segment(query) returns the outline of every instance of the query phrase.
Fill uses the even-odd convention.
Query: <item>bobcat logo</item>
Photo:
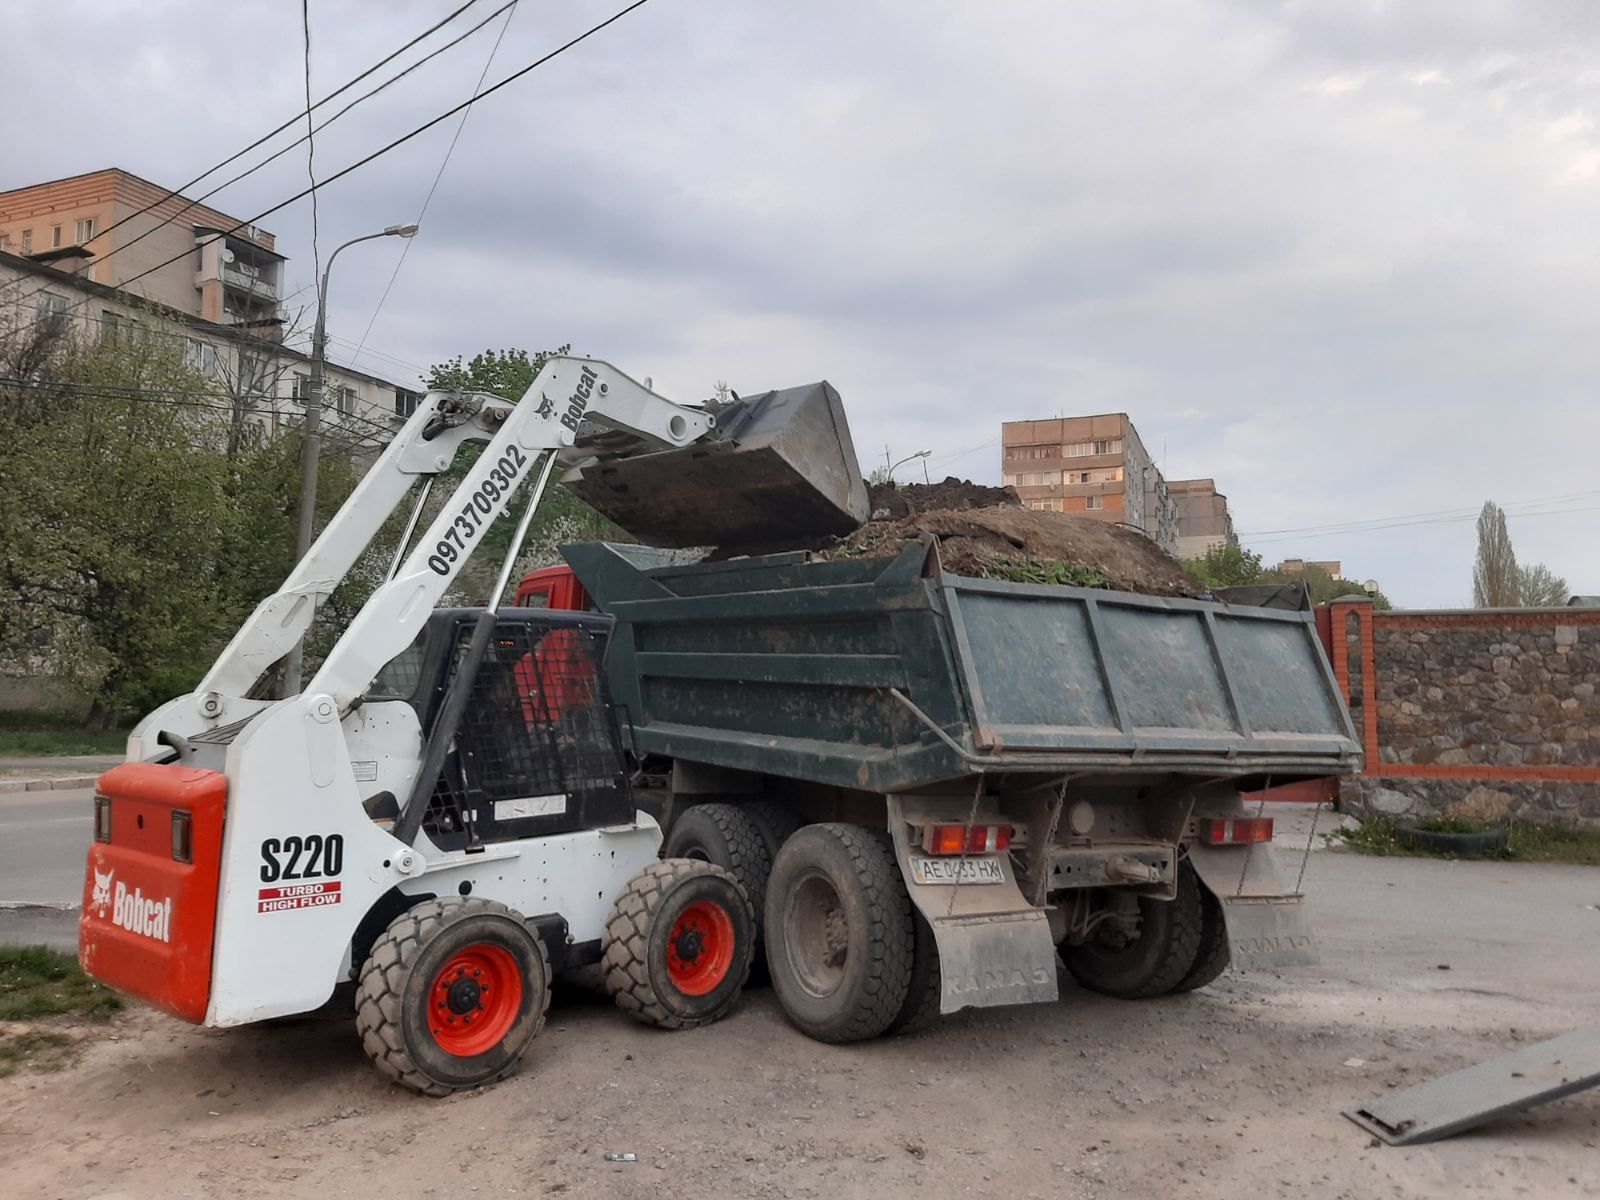
[[[541,402],[537,407],[535,411],[536,415],[542,418],[547,418],[554,415],[554,403],[545,395],[541,392]]]
[[[94,883],[91,899],[91,906],[99,917],[104,918],[110,909],[112,901],[112,886],[115,870],[102,873],[93,868]]]

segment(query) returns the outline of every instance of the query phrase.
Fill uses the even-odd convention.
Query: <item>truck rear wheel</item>
[[[740,806],[755,822],[767,847],[770,860],[774,862],[784,842],[802,827],[803,823],[797,814],[783,801],[772,799],[756,799]]]
[[[1231,957],[1222,903],[1199,878],[1186,858],[1181,864],[1180,871],[1194,876],[1202,907],[1202,922],[1200,943],[1195,962],[1179,983],[1171,989],[1172,993],[1179,994],[1199,989],[1213,982],[1227,970]]]
[[[759,826],[740,806],[719,802],[696,805],[685,810],[676,819],[662,849],[662,858],[691,859],[716,865],[731,873],[745,891],[753,911],[758,941],[771,865],[771,856]]]
[[[619,1008],[643,1023],[669,1029],[692,1028],[721,1018],[733,1008],[749,975],[754,955],[755,923],[750,901],[735,876],[717,864],[673,857],[650,864],[634,876],[613,906],[606,925],[602,963],[607,988]]]
[[[1137,933],[1131,939],[1119,933],[1114,922],[1104,922],[1082,945],[1062,945],[1061,956],[1070,973],[1084,987],[1113,997],[1132,999],[1148,998],[1172,992],[1199,960],[1203,925],[1201,888],[1193,871],[1179,871],[1176,898],[1170,901],[1147,896],[1138,897],[1139,919]]]
[[[356,1024],[364,1048],[380,1072],[398,1084],[433,1097],[497,1081],[510,1074],[543,1025],[550,1000],[551,973],[545,946],[513,909],[484,899],[451,897],[422,902],[396,917],[376,941],[363,966],[357,991]]]
[[[886,1031],[891,1036],[917,1033],[933,1025],[940,1016],[942,977],[936,941],[932,929],[925,917],[913,905],[914,941],[913,962],[906,999],[899,1012]]]
[[[896,862],[884,836],[849,824],[819,824],[802,828],[786,841],[773,867],[766,918],[767,958],[774,988],[791,1023],[815,1040],[838,1043],[867,1039],[884,1033],[902,1012],[910,985],[915,941],[910,902]]]

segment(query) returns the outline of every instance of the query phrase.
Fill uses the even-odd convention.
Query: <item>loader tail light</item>
[[[922,847],[926,853],[937,855],[956,855],[964,853],[1004,852],[1009,846],[1013,832],[1011,825],[975,825],[970,827],[956,824],[924,826],[922,834]]]
[[[1205,819],[1201,823],[1199,832],[1201,843],[1208,845],[1244,845],[1271,842],[1273,835],[1274,819],[1258,818]]]
[[[188,811],[176,810],[171,815],[171,847],[172,857],[176,862],[193,863],[192,817]]]
[[[111,803],[109,797],[102,795],[96,795],[94,799],[94,838],[95,842],[109,843],[111,839]]]

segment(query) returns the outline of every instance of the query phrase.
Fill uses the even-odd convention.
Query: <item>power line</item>
[[[0,377],[0,387],[27,389],[47,393],[65,392],[85,398],[119,400],[135,403],[167,404],[172,406],[233,413],[237,407],[234,401],[216,392],[174,388],[148,388],[131,386],[82,384],[68,381],[30,380]],[[391,426],[360,414],[339,412],[340,424],[358,425],[391,438],[395,431]],[[275,395],[263,395],[245,398],[257,404],[283,402],[286,398]],[[273,406],[270,410],[275,417],[285,415]],[[20,401],[21,396],[13,395],[4,398]],[[291,408],[287,415],[294,416]]]
[[[1239,537],[1276,539],[1276,535],[1322,536],[1337,533],[1360,532],[1370,528],[1382,528],[1397,524],[1448,523],[1454,521],[1473,520],[1480,514],[1482,508],[1457,508],[1405,514],[1393,514],[1389,516],[1311,526],[1238,533]],[[1574,493],[1508,502],[1506,509],[1534,507],[1588,499],[1600,495],[1600,491],[1592,490]]]
[[[319,207],[314,166],[314,131],[312,115],[311,84],[311,37],[309,13],[309,0],[301,0],[302,15],[306,109],[307,176],[311,186],[312,237],[314,264],[313,279],[321,279],[319,239]]]
[[[1462,523],[1476,520],[1476,513],[1452,517],[1436,517],[1407,521],[1398,521],[1388,524],[1355,529],[1332,530],[1326,533],[1250,539],[1250,545],[1260,545],[1291,541],[1303,541],[1310,537],[1340,536],[1353,533],[1375,533],[1392,529],[1441,524]],[[1514,512],[1509,510],[1506,514],[1507,520],[1572,513],[1600,511],[1600,506],[1571,506],[1567,507]]]
[[[512,0],[505,20],[476,82],[473,93],[447,148],[439,168],[425,197],[414,224],[421,226],[429,206],[443,176],[471,113],[471,102],[477,98],[516,11],[516,0]],[[413,239],[407,238],[388,282],[355,350],[353,361],[359,357],[406,260]]]
[[[182,193],[270,140],[292,126],[311,111],[328,103],[364,79],[368,77],[454,20],[480,0],[469,0],[461,6],[324,97],[314,105],[309,105],[307,112],[296,114],[253,142],[204,171],[199,175],[174,190],[167,192],[156,200],[118,220],[96,235],[102,237],[174,199],[183,199]],[[279,155],[275,155],[255,167],[221,185],[196,201],[190,201],[175,213],[157,224],[156,228],[169,223],[205,199],[270,162]],[[399,78],[418,66],[457,43],[453,42],[431,53],[395,78]],[[100,257],[100,262],[107,258],[124,247],[115,247],[105,255]],[[336,119],[352,108],[354,103],[344,109],[332,119]],[[151,230],[126,244],[130,245],[148,235]],[[299,144],[295,141],[287,150]],[[380,88],[366,94],[370,96]]]
[[[382,147],[326,177],[319,183],[221,232],[225,236],[246,228],[372,162],[467,108],[476,101],[495,93],[598,33],[645,4],[650,0],[634,0],[622,9],[530,63],[476,96],[442,113]],[[157,271],[189,257],[193,250],[186,250],[124,281],[119,290]],[[37,319],[24,328],[30,328],[50,319],[65,315],[91,301],[89,296],[65,309]]]

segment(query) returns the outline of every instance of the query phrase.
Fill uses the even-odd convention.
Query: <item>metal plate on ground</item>
[[[1409,1145],[1442,1139],[1501,1116],[1507,1116],[1600,1084],[1600,1027],[1592,1027],[1542,1042],[1408,1089],[1390,1093],[1344,1112],[1345,1116],[1391,1145]]]

